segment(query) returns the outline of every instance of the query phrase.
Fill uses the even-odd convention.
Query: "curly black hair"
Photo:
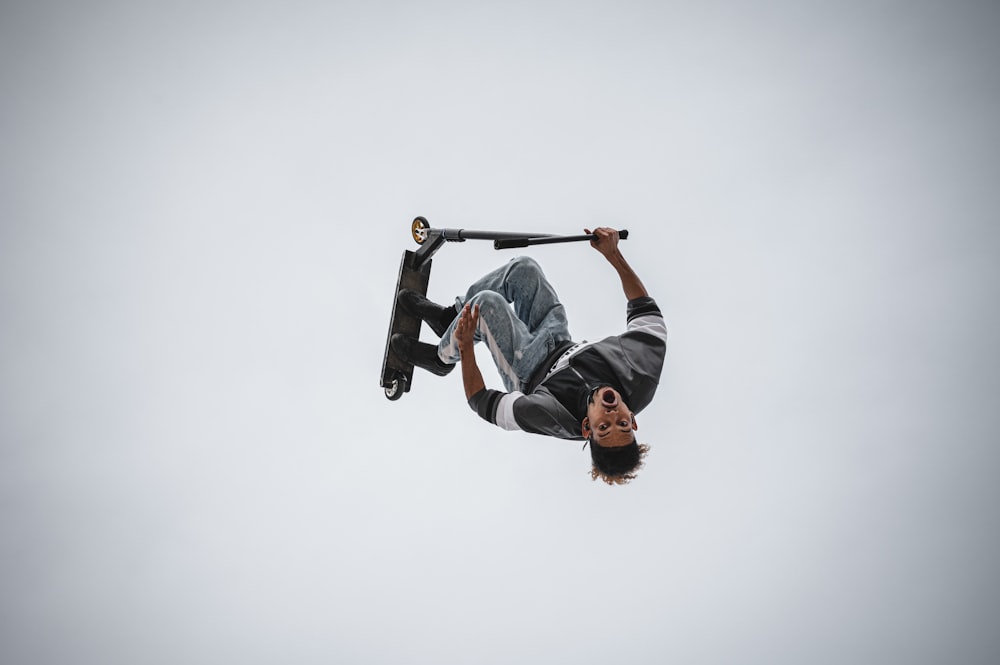
[[[639,470],[643,465],[643,460],[650,446],[638,444],[634,437],[630,444],[620,447],[607,447],[595,444],[593,440],[589,440],[592,464],[591,476],[593,480],[600,478],[609,485],[617,485],[626,484],[636,477],[634,472]]]

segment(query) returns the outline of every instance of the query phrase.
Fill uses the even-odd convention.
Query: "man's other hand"
[[[596,239],[590,241],[590,245],[608,259],[610,260],[617,251],[619,240],[619,232],[612,228],[604,227],[600,227],[592,231],[588,229],[584,229],[584,233],[596,235]]]

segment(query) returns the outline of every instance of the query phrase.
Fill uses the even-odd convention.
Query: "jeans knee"
[[[469,302],[470,305],[479,305],[481,309],[500,308],[507,307],[508,303],[506,299],[501,294],[494,291],[481,291],[472,297]]]
[[[511,260],[511,264],[509,269],[510,273],[531,274],[538,275],[542,273],[541,266],[534,258],[527,256],[519,256]]]

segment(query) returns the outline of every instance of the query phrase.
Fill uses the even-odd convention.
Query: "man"
[[[570,338],[565,310],[535,260],[520,256],[478,280],[454,306],[441,307],[413,291],[401,290],[399,297],[403,307],[426,322],[441,339],[437,347],[397,334],[390,341],[397,354],[422,368],[443,377],[460,361],[466,396],[471,408],[486,420],[502,428],[590,442],[593,479],[601,478],[609,484],[623,484],[633,479],[649,447],[637,443],[634,432],[639,428],[634,415],[650,403],[657,387],[665,355],[667,331],[660,310],[620,251],[618,231],[604,227],[596,229],[590,245],[603,255],[618,274],[627,300],[627,325],[625,333],[593,343],[574,343]],[[486,342],[507,391],[487,390],[473,350],[475,342]]]

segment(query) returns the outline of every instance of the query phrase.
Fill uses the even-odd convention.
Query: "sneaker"
[[[403,360],[439,376],[445,376],[454,369],[454,365],[445,363],[439,359],[436,346],[421,342],[411,337],[398,333],[391,336],[390,345],[394,352]]]
[[[443,336],[451,323],[459,314],[454,305],[445,307],[437,304],[415,291],[408,289],[401,289],[397,297],[399,302],[406,311],[426,322],[435,334],[439,337]]]

